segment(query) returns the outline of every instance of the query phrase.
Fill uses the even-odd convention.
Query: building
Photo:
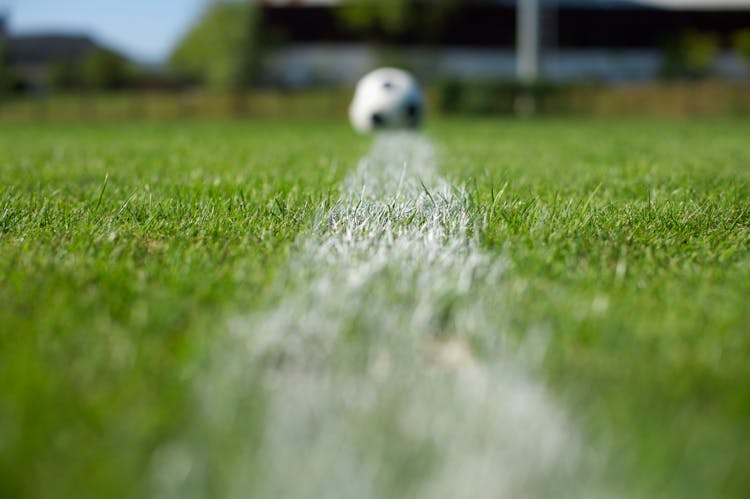
[[[57,65],[66,65],[75,66],[91,54],[98,51],[112,51],[97,43],[94,39],[85,35],[49,33],[14,35],[7,31],[5,19],[0,16],[0,40],[4,40],[4,47],[8,66],[15,80],[15,86],[25,90],[37,91],[46,89],[49,85],[50,72]]]
[[[50,34],[41,34],[37,35],[9,36],[7,40],[7,50],[9,65],[18,81],[18,85],[24,88],[32,90],[42,90],[48,86],[50,71],[58,64],[75,64],[83,60],[86,56],[101,48],[90,38],[85,36]]]
[[[423,36],[423,30],[416,29],[393,33],[376,26],[356,30],[342,21],[340,2],[333,0],[261,1],[261,24],[267,40],[283,40],[271,46],[264,66],[267,81],[290,86],[306,86],[318,84],[349,84],[369,69],[380,64],[381,54],[398,46],[400,61],[424,76],[460,80],[513,80],[516,74],[516,0],[478,0],[465,2],[429,37]],[[651,80],[659,76],[664,69],[670,46],[689,33],[710,34],[720,45],[711,69],[719,78],[748,78],[748,68],[730,48],[731,33],[750,27],[750,0],[538,0],[541,4],[541,78],[550,81],[593,81],[614,82]],[[429,13],[430,2],[424,2],[425,19]]]

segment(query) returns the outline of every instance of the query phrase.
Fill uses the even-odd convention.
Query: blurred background
[[[430,112],[438,114],[533,114],[709,116],[722,115],[750,116],[750,0],[187,0],[176,2],[93,0],[0,0],[0,122],[87,120],[166,119],[214,117],[343,117],[355,81],[374,66],[393,65],[412,70],[426,86]]]

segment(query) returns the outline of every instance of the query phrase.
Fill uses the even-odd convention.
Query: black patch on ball
[[[385,89],[390,91],[391,90],[395,88],[395,85],[390,81],[387,80],[382,83],[382,87]]]
[[[406,105],[405,110],[406,120],[409,126],[415,127],[418,126],[421,120],[421,106],[415,102],[411,102]]]
[[[374,128],[379,128],[385,126],[386,122],[386,121],[383,115],[379,113],[374,113],[371,117],[371,122]]]

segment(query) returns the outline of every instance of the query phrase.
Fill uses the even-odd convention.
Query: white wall
[[[349,85],[365,73],[378,65],[378,53],[365,44],[335,45],[311,44],[285,47],[272,53],[264,65],[270,81],[293,87],[303,87],[318,84]],[[656,50],[631,50],[580,49],[547,52],[542,59],[542,79],[562,82],[583,81],[621,82],[636,81],[645,81],[658,77],[661,66],[661,55]],[[515,54],[513,50],[447,47],[437,51],[409,47],[403,51],[403,56],[409,68],[428,78],[447,78],[465,80],[480,79],[513,80],[516,76]],[[719,76],[732,79],[750,78],[750,72],[745,64],[733,53],[723,53],[716,60],[715,71]]]

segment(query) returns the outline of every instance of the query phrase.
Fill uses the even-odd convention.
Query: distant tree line
[[[131,61],[119,54],[106,48],[97,48],[90,51],[84,56],[78,59],[61,60],[50,63],[46,68],[43,89],[65,92],[96,92],[121,90],[131,88],[148,79],[148,74]],[[0,39],[0,96],[16,93],[22,93],[34,88],[24,76],[12,66],[9,59],[6,43]]]
[[[184,81],[224,90],[236,90],[250,86],[255,83],[260,70],[261,50],[257,12],[254,2],[224,0],[212,2],[205,12],[184,37],[173,52],[169,61],[169,68],[174,76]]]
[[[144,74],[131,62],[115,52],[98,47],[79,61],[59,61],[52,64],[48,70],[48,83],[53,89],[65,91],[77,90],[94,91],[108,91],[124,89],[135,85]]]
[[[11,89],[11,79],[7,48],[6,40],[1,31],[0,34],[0,101]]]

